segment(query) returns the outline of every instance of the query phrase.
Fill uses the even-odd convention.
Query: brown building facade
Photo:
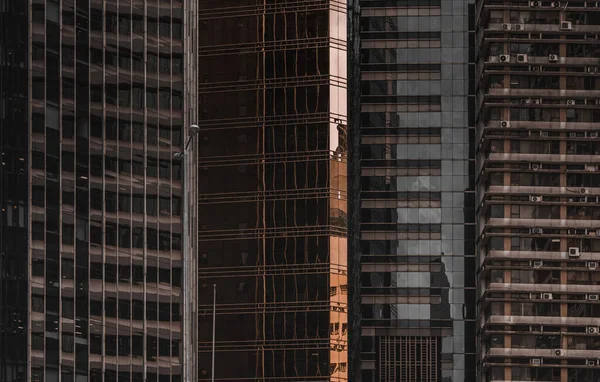
[[[212,285],[217,284],[215,378],[219,381],[347,381],[347,227],[346,86],[346,3],[325,0],[314,2],[292,1],[259,4],[242,0],[200,2],[198,11],[199,17],[198,81],[199,113],[198,211],[199,215],[198,293],[199,299],[198,365],[200,379],[211,378]]]
[[[2,2],[2,97],[13,112],[2,114],[2,293],[0,381],[132,381],[181,382],[182,245],[181,202],[181,164],[171,158],[181,150],[188,122],[184,104],[184,2],[179,0],[23,0]]]
[[[478,21],[476,45],[478,49],[477,139],[479,294],[479,358],[482,381],[597,381],[600,377],[599,295],[600,291],[600,166],[599,112],[600,84],[600,9],[597,2],[522,1],[480,1],[477,6]]]

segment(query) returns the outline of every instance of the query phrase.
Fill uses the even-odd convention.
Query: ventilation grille
[[[379,377],[380,382],[398,381],[409,382],[437,382],[439,373],[438,360],[438,339],[434,337],[380,337],[380,350],[378,363]]]

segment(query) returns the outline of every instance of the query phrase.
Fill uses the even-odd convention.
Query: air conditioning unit
[[[520,31],[524,31],[525,29],[525,25],[523,24],[515,24],[514,27],[515,30]],[[526,62],[525,60],[524,62]]]
[[[590,326],[592,327],[586,327],[586,332],[589,334],[599,334],[599,327]]]
[[[541,196],[530,196],[530,201],[533,202],[541,202],[543,201],[543,197]]]
[[[586,359],[586,365],[590,367],[592,367],[596,365],[596,361],[591,359]]]
[[[589,189],[584,187],[582,187],[579,189],[579,193],[582,194],[589,194]]]
[[[572,22],[570,21],[561,21],[560,28],[561,30],[565,31],[569,31],[573,29],[572,26]]]
[[[577,138],[577,133],[573,132],[569,133],[569,138]]]
[[[599,137],[599,133],[597,132],[590,132],[589,135],[590,138],[594,138],[595,139]]]
[[[521,99],[521,104],[531,104],[531,99],[527,98],[528,99]]]
[[[549,62],[557,62],[558,60],[558,55],[554,54],[550,54],[548,57]]]
[[[591,294],[587,295],[587,300],[592,301],[598,301],[599,299],[599,295],[597,294]]]
[[[499,61],[502,62],[509,63],[511,60],[511,56],[509,55],[504,54],[499,56]]]
[[[540,72],[542,71],[542,67],[537,65],[535,66],[531,66],[530,70],[536,72]]]
[[[595,172],[597,170],[597,166],[595,165],[588,165],[590,164],[586,165],[585,169],[587,170],[585,171]]]
[[[501,121],[500,124],[501,127],[504,128],[510,128],[511,124],[510,125],[510,121]]]
[[[568,256],[571,257],[579,257],[580,255],[580,249],[577,247],[569,247],[568,250]]]
[[[533,267],[536,268],[541,268],[543,265],[543,261],[539,260],[537,260],[533,262]]]
[[[541,169],[542,169],[542,164],[535,163],[531,163],[529,166],[530,169],[536,171],[537,171]]]
[[[541,228],[536,227],[532,227],[530,230],[530,233],[533,234],[543,234],[543,229]]]
[[[502,29],[505,30],[510,30],[512,29],[512,25],[509,23],[506,23],[502,24]]]
[[[569,106],[574,106],[576,104],[575,100],[566,100],[566,104]]]
[[[590,66],[591,67],[587,67],[586,70],[589,73],[597,73],[598,71],[598,67]]]
[[[541,293],[540,298],[543,300],[552,300],[553,298],[553,297],[552,293]]]
[[[542,4],[541,3],[540,1],[533,0],[535,1],[530,1],[529,6],[532,7],[538,7]]]
[[[560,2],[558,1],[553,1],[551,4],[552,7],[556,8],[560,7]]]
[[[530,364],[533,366],[538,366],[542,365],[542,359],[540,358],[533,358],[530,360]]]
[[[583,197],[579,198],[576,199],[578,199],[577,201],[581,203],[586,203],[587,201],[587,197]]]
[[[553,350],[553,352],[554,356],[559,357],[563,356],[564,354],[563,350],[561,349],[557,349]]]
[[[533,99],[532,100],[532,104],[538,105],[542,104],[542,99],[540,98],[535,98]]]
[[[541,131],[540,133],[540,137],[544,138],[548,138],[549,137],[549,133],[547,132]]]

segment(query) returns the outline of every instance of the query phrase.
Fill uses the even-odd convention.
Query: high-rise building
[[[199,2],[198,94],[199,100],[198,225],[198,300],[199,308],[198,357],[199,379],[209,379],[212,373],[211,358],[213,283],[217,285],[215,379],[219,381],[344,381],[348,379],[347,260],[347,177],[346,3],[325,0],[307,1],[256,2],[244,0],[209,0]]]
[[[478,84],[477,145],[478,235],[480,362],[482,380],[587,382],[600,380],[599,294],[600,226],[600,106],[600,9],[597,1],[479,1],[477,8]]]
[[[469,49],[474,5],[472,1],[361,0],[361,104],[360,109],[361,189],[359,205],[361,218],[360,236],[361,296],[361,365],[363,382],[405,381],[416,382],[451,381],[475,381],[475,239],[473,157],[469,145],[473,135],[472,84],[471,80],[473,51]]]
[[[171,159],[181,148],[189,116],[184,108],[184,2],[179,0],[7,0],[0,3],[1,34],[0,65],[2,103],[0,107],[2,149],[0,291],[0,381],[84,381],[181,382],[181,269],[181,163]]]

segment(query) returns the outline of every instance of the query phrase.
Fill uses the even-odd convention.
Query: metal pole
[[[213,317],[212,340],[212,376],[211,381],[214,382],[215,380],[215,347],[216,319],[216,303],[217,289],[217,285],[213,283]]]
[[[181,181],[182,185],[183,208],[182,219],[182,239],[183,249],[182,253],[183,267],[183,343],[183,373],[185,382],[193,382],[194,368],[192,358],[195,354],[193,350],[197,345],[193,343],[192,328],[193,312],[192,305],[193,295],[191,277],[195,277],[192,267],[192,260],[190,250],[190,234],[189,208],[190,204],[188,187],[192,184],[187,180],[191,156],[187,149],[193,150],[193,145],[190,149],[190,144],[199,130],[198,125],[191,125],[189,129],[189,136],[182,152],[176,154],[175,159],[181,160],[182,166],[182,177]]]
[[[182,229],[183,259],[183,293],[184,297],[183,306],[183,326],[184,331],[183,336],[185,349],[184,350],[184,375],[187,382],[191,382],[190,365],[190,353],[191,349],[189,340],[190,336],[189,327],[190,314],[189,313],[191,308],[189,298],[189,291],[190,287],[189,282],[189,262],[188,239],[188,226],[189,222],[188,213],[188,202],[187,181],[186,177],[187,173],[188,158],[189,156],[185,148],[182,154],[182,180],[183,214]]]

